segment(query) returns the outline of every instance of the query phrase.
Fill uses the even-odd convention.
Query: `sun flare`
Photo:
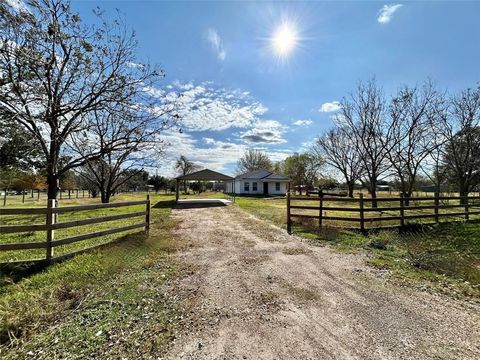
[[[287,23],[283,23],[277,29],[274,34],[272,38],[272,43],[274,51],[280,56],[285,57],[289,55],[293,50],[297,44],[298,40],[297,32],[295,28],[292,24]]]

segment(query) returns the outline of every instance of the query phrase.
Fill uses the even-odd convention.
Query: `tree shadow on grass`
[[[159,201],[152,206],[152,208],[159,209],[166,209],[175,207],[176,202],[174,201],[176,200],[163,200]]]

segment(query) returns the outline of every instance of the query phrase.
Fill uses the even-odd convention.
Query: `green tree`
[[[320,171],[325,162],[320,156],[308,153],[299,154],[295,152],[293,155],[286,158],[284,162],[284,166],[283,173],[291,179],[294,186],[298,186],[301,195],[302,191],[301,185],[312,189],[319,176]]]

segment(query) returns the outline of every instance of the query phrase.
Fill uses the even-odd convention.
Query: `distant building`
[[[285,195],[288,190],[289,178],[266,170],[257,170],[236,176],[233,183],[226,183],[226,192],[229,193],[241,194],[264,195]]]

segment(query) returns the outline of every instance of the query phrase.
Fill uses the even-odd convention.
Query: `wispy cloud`
[[[240,137],[242,139],[248,143],[261,144],[279,144],[288,142],[283,138],[283,135],[288,128],[275,120],[259,120],[254,126],[254,127],[242,133]]]
[[[224,61],[226,57],[226,52],[224,48],[222,39],[214,28],[210,28],[207,30],[206,37],[207,41],[209,42],[213,50],[216,54],[218,59],[222,61]]]
[[[340,102],[336,101],[331,101],[333,102],[327,102],[321,105],[320,109],[318,110],[321,112],[333,112],[337,111],[341,109],[341,106]]]
[[[308,119],[304,119],[306,120],[297,120],[293,122],[293,125],[298,126],[307,126],[313,123],[313,121]]]
[[[390,22],[395,12],[400,9],[403,5],[401,4],[391,4],[389,5],[385,5],[379,10],[377,20],[379,23],[384,24]]]

